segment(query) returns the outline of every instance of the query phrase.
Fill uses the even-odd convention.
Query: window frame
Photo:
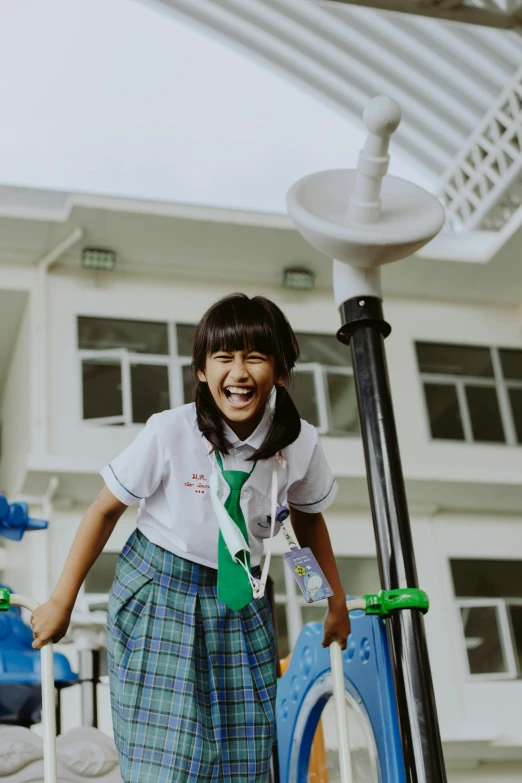
[[[332,421],[331,403],[328,391],[327,380],[327,375],[332,374],[342,375],[354,379],[353,367],[349,366],[345,367],[333,365],[328,365],[317,362],[310,362],[300,363],[298,362],[293,371],[295,375],[307,372],[313,374],[315,391],[317,402],[318,426],[316,427],[318,434],[322,436],[354,438],[359,437],[359,433],[344,432],[342,434],[334,429]],[[300,333],[296,332],[297,340]],[[317,336],[321,336],[318,332]]]
[[[155,323],[167,324],[168,338],[168,355],[150,354],[132,352],[125,348],[95,349],[80,349],[76,337],[76,351],[78,359],[79,385],[78,419],[84,426],[93,427],[121,424],[125,426],[142,426],[141,423],[134,423],[132,417],[131,364],[163,366],[168,367],[169,403],[171,408],[184,404],[183,369],[191,364],[191,356],[178,355],[177,326],[195,326],[184,322],[159,320]],[[118,416],[99,417],[94,419],[84,419],[83,414],[83,389],[82,370],[83,360],[116,359],[120,362],[122,382],[122,414]],[[312,373],[316,399],[318,422],[317,430],[320,436],[355,438],[360,436],[355,432],[340,432],[333,429],[331,404],[328,392],[328,375],[340,375],[354,379],[353,367],[336,365],[323,364],[319,362],[306,362],[296,364],[294,373]],[[78,329],[78,318],[87,316],[83,314],[76,314],[75,335]],[[107,316],[93,315],[87,317],[103,319]],[[313,332],[318,337],[330,335]],[[296,332],[298,340],[300,333]]]
[[[506,379],[503,374],[500,356],[500,350],[522,350],[520,347],[512,348],[469,344],[469,345],[445,343],[427,340],[414,340],[414,350],[419,343],[438,345],[456,345],[473,348],[480,347],[490,351],[493,370],[493,378],[478,377],[470,375],[456,375],[437,373],[428,373],[421,371],[418,359],[416,355],[417,369],[421,383],[421,388],[428,435],[433,442],[440,442],[463,443],[477,445],[521,447],[522,443],[518,441],[514,419],[509,396],[509,389],[522,389],[522,381],[511,379]],[[464,436],[462,440],[433,437],[431,433],[431,423],[429,409],[424,388],[425,383],[452,386],[456,388],[457,398]],[[465,391],[466,385],[488,387],[496,390],[499,412],[505,440],[501,442],[489,442],[474,440],[470,413]]]
[[[522,679],[522,670],[519,671],[515,650],[515,641],[508,609],[511,606],[522,606],[522,599],[510,598],[506,599],[502,598],[455,598],[456,608],[462,639],[463,660],[468,679],[473,682],[480,681],[501,681]],[[464,625],[462,618],[461,609],[470,608],[491,608],[492,607],[497,609],[498,624],[500,641],[505,663],[507,668],[507,672],[475,674],[471,672],[469,662]]]
[[[191,362],[190,357],[178,357],[177,352],[177,339],[176,330],[177,322],[171,321],[159,320],[155,323],[167,324],[169,354],[151,354],[131,352],[127,348],[111,349],[80,349],[76,340],[76,351],[78,359],[79,389],[78,417],[82,425],[89,427],[107,426],[113,424],[122,424],[126,426],[142,426],[142,422],[134,422],[132,418],[132,400],[131,365],[136,364],[167,367],[169,387],[169,403],[171,408],[184,404],[182,368]],[[94,419],[84,419],[83,414],[83,360],[103,359],[114,358],[120,360],[122,381],[122,415],[116,416],[98,417]],[[78,320],[82,315],[76,313],[76,335]],[[91,317],[100,319],[105,317],[96,315]],[[134,320],[129,318],[119,320]]]

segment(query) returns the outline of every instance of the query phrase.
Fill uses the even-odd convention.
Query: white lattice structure
[[[507,224],[521,203],[522,123],[522,0],[452,0],[448,2],[404,0],[215,0],[143,0],[170,11],[264,61],[294,81],[298,81],[357,124],[369,99],[382,92],[400,103],[405,118],[394,139],[394,146],[401,148],[433,181],[433,190],[438,192],[448,211],[447,231],[457,233],[479,230],[497,232]],[[453,25],[450,20],[470,23]]]
[[[522,204],[522,66],[484,119],[442,178],[441,197],[446,208],[449,228],[457,232],[479,229],[497,231],[503,228]]]
[[[513,32],[449,23],[432,18],[383,12],[341,2],[312,2],[306,0],[151,0],[143,0],[150,5],[167,9],[180,18],[241,49],[321,98],[353,123],[360,124],[363,111],[371,98],[379,94],[388,95],[400,104],[404,119],[394,139],[394,149],[401,148],[435,183],[458,154],[522,61],[522,37]],[[434,15],[432,2],[414,3],[419,15],[427,8]],[[401,10],[399,0],[383,0],[389,10]],[[436,5],[454,8],[461,3],[444,2]]]

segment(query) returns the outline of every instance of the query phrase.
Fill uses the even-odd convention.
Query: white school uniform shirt
[[[114,496],[128,506],[139,503],[137,528],[153,543],[183,558],[217,569],[217,557],[219,524],[212,505],[209,486],[209,477],[214,468],[209,455],[209,445],[198,429],[194,403],[153,415],[131,445],[101,471],[105,483]],[[324,511],[333,501],[337,491],[337,484],[326,462],[316,429],[302,419],[300,435],[295,442],[283,450],[286,468],[277,460],[278,504],[287,503],[304,512],[314,513]],[[251,566],[259,565],[263,551],[263,539],[270,535],[271,491],[273,459],[258,462],[241,493],[241,507],[248,527]],[[271,413],[267,408],[262,420],[252,435],[242,442],[225,423],[225,434],[232,447],[223,459],[223,469],[250,472],[254,463],[246,461],[263,442],[269,429]]]

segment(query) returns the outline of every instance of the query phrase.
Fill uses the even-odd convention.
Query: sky
[[[230,45],[138,0],[0,0],[0,173],[0,184],[16,185],[283,213],[286,190],[301,176],[321,169],[354,167],[365,136],[363,128],[353,124],[313,94]],[[430,183],[413,164],[395,152],[390,171],[427,187]]]

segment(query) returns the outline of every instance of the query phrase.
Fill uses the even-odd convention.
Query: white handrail
[[[335,641],[330,644],[331,668],[332,672],[333,690],[337,726],[340,772],[341,783],[352,783],[353,780],[351,762],[345,692],[344,672],[343,668],[341,648],[339,642]]]
[[[337,727],[341,783],[353,783],[353,775],[351,763],[351,757],[345,691],[344,672],[342,658],[342,651],[339,643],[335,641],[330,644],[330,652],[333,690]],[[347,600],[347,611],[366,610],[366,602],[364,598]]]
[[[42,714],[44,753],[44,783],[57,783],[56,729],[54,667],[53,642],[48,642],[41,650]],[[26,596],[17,594],[10,594],[10,606],[19,606],[32,612],[40,605],[36,601]]]

